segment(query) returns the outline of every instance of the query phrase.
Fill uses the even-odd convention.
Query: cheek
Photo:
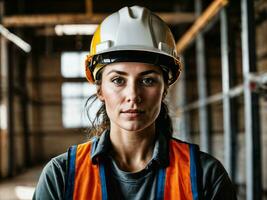
[[[156,89],[152,90],[149,90],[144,92],[144,98],[149,99],[149,100],[155,102],[153,103],[160,102],[161,102],[163,97],[163,89]]]
[[[102,87],[106,89],[102,89],[102,95],[101,95],[106,107],[107,113],[109,115],[113,112],[111,111],[115,111],[117,106],[118,106],[121,98],[118,92],[113,90],[108,87]]]
[[[109,94],[105,94],[107,95],[103,98],[106,98],[104,99],[106,111],[109,118],[114,118],[111,116],[114,116],[115,111],[117,107],[118,103],[116,99],[116,98],[113,97],[113,99],[111,95],[110,97]]]
[[[101,96],[103,101],[107,102],[107,101],[111,99],[109,98],[115,97],[113,96],[117,94],[116,93],[110,86],[107,82],[108,81],[103,80],[102,82],[101,89]]]
[[[163,98],[163,90],[157,90],[153,91],[147,91],[145,96],[144,94],[144,100],[145,104],[149,111],[150,115],[156,118],[160,112],[162,100]]]

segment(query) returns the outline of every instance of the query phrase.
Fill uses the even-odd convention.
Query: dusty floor
[[[38,167],[35,167],[22,173],[19,175],[13,178],[4,180],[0,182],[0,200],[28,200],[32,199],[33,191],[34,193],[34,188],[37,182],[42,169],[42,166]]]

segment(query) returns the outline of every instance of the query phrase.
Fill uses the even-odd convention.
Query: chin
[[[123,129],[130,132],[138,132],[144,129],[143,127],[120,127]]]
[[[142,123],[129,123],[125,122],[124,124],[123,122],[124,126],[121,126],[122,129],[133,132],[138,132],[143,130],[146,129],[151,126],[151,124],[147,124],[146,122],[146,124]]]

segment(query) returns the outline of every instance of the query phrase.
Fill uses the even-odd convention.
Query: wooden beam
[[[3,17],[3,21],[2,22],[5,27],[23,27],[28,26],[32,27],[37,26],[43,26],[61,24],[85,24],[83,23],[97,24],[103,20],[107,15],[108,14],[96,14],[92,15],[80,14],[49,14],[45,15],[21,15],[7,16]]]
[[[93,14],[93,4],[92,0],[85,0],[86,12],[87,15],[89,15]]]
[[[173,25],[189,23],[193,23],[196,19],[196,18],[194,13],[190,13],[174,12],[172,13],[156,13],[158,16],[168,24]]]
[[[225,6],[228,2],[227,0],[214,0],[206,10],[205,10],[201,16],[199,16],[195,22],[189,29],[181,38],[177,43],[176,45],[177,51],[180,55],[184,49],[189,45],[191,41],[195,39],[196,36],[209,22],[220,10],[221,8]]]
[[[109,13],[104,13],[100,14],[93,13],[95,14],[58,14],[36,15],[22,15],[4,16],[2,22],[5,27],[25,27],[44,26],[62,24],[98,24],[102,22],[105,17],[109,15]],[[176,24],[187,23],[191,23],[195,20],[195,16],[194,13],[176,13],[172,12],[174,13],[157,13],[166,23],[174,25]]]

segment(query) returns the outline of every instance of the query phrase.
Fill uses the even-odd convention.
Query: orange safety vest
[[[161,199],[168,200],[196,200],[200,199],[199,188],[199,177],[197,169],[198,161],[198,147],[197,145],[185,143],[175,139],[171,139],[169,142],[169,167],[158,169],[157,192],[156,194],[157,200]],[[94,165],[92,162],[91,156],[96,148],[97,138],[96,138],[91,141],[77,146],[73,146],[69,149],[68,156],[68,168],[66,180],[65,197],[66,200],[102,200],[108,200],[104,165],[100,162]]]

